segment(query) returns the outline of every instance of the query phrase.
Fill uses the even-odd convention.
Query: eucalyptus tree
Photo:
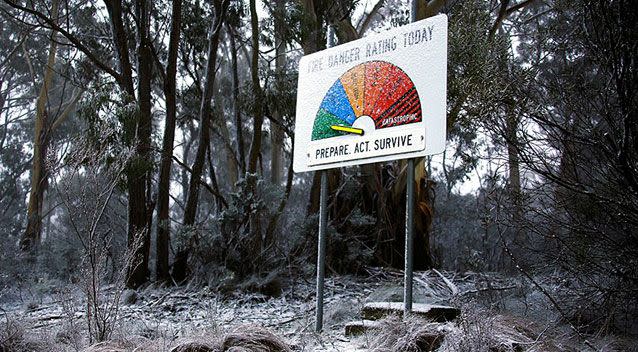
[[[41,86],[36,103],[36,108],[34,132],[34,140],[33,165],[31,173],[31,189],[28,202],[27,225],[25,232],[20,241],[20,245],[23,250],[30,250],[40,241],[41,233],[41,227],[42,205],[48,176],[47,175],[45,163],[45,157],[47,153],[49,130],[49,112],[47,108],[49,92],[53,83],[54,69],[57,51],[56,33],[53,29],[50,38],[49,51],[47,57]],[[51,17],[57,19],[58,15],[58,11],[59,1],[53,1],[51,7]]]
[[[199,125],[198,146],[192,168],[183,222],[184,226],[191,226],[195,224],[198,205],[200,183],[202,182],[201,178],[205,163],[210,141],[210,132],[212,109],[212,100],[214,92],[214,86],[217,69],[216,67],[219,43],[223,26],[225,15],[229,5],[229,0],[213,0],[214,17],[211,23],[208,38],[208,50],[206,56],[206,64],[204,76],[202,81],[200,110],[199,111]],[[178,250],[173,265],[172,276],[178,283],[186,279],[188,270],[188,260],[190,249],[188,244],[183,244]]]
[[[278,206],[270,213],[264,236],[265,247],[271,247],[277,243],[278,237],[277,232],[279,219],[285,212],[293,187],[294,172],[292,168],[292,149],[294,149],[294,121],[296,98],[297,71],[294,63],[296,39],[298,32],[297,27],[286,25],[298,21],[296,11],[299,7],[295,2],[278,0],[274,4],[266,5],[269,12],[265,28],[266,32],[264,37],[269,38],[266,44],[274,45],[275,57],[269,61],[268,70],[262,74],[266,76],[263,87],[265,99],[266,115],[269,121],[270,129],[270,181],[276,190],[281,190],[282,173],[285,174],[285,184],[280,198]],[[286,144],[287,139],[292,142],[289,151]],[[288,166],[283,165],[288,154]],[[274,68],[272,68],[272,61],[274,61]]]
[[[27,93],[22,100],[25,104],[11,104],[6,106],[5,133],[3,140],[4,145],[10,123],[10,116],[15,116],[20,114],[33,115],[33,128],[30,190],[28,199],[26,228],[20,237],[20,248],[27,252],[33,252],[41,241],[42,233],[43,205],[48,183],[49,173],[47,162],[48,153],[56,150],[50,150],[55,132],[72,113],[84,90],[77,86],[82,82],[73,82],[74,76],[82,81],[80,69],[74,68],[70,62],[71,53],[63,47],[59,49],[57,31],[44,28],[38,24],[28,20],[28,16],[3,4],[3,16],[6,20],[6,26],[15,32],[9,34],[6,44],[13,48],[4,59],[2,69],[2,83],[11,71],[12,75],[7,81],[7,86],[0,99],[0,105],[4,110],[6,99],[10,94],[19,95],[20,90]],[[58,22],[64,17],[58,14],[59,1],[52,1],[50,10],[46,8]],[[20,73],[15,70],[21,65],[16,65],[17,58],[21,58],[28,71]],[[76,85],[75,91],[67,89]],[[24,82],[20,76],[29,78]],[[37,48],[44,44],[41,50]]]
[[[167,281],[170,277],[169,257],[170,241],[170,186],[174,143],[177,118],[177,76],[178,56],[181,39],[182,15],[182,0],[173,0],[172,4],[168,50],[165,71],[161,73],[164,79],[163,88],[166,104],[166,114],[162,146],[157,197],[157,211],[156,270],[157,280]]]
[[[275,57],[275,79],[279,78],[284,72],[286,59],[285,20],[285,0],[275,0],[275,7],[274,23],[275,31],[274,35]],[[284,134],[282,126],[277,123],[271,123],[270,133],[271,141],[271,182],[276,185],[281,184],[282,163],[283,145]],[[281,121],[282,117],[281,110],[272,108],[273,121]]]
[[[236,42],[236,38],[237,34],[235,29],[238,25],[239,19],[239,11],[233,11],[227,23],[227,30],[229,41],[229,49],[231,57],[232,92],[232,101],[235,127],[236,129],[236,140],[238,160],[241,173],[243,174],[246,172],[245,151],[243,133],[243,126],[242,113],[240,107],[239,97],[240,87],[238,61],[238,56],[237,54],[239,49]]]
[[[263,92],[259,78],[259,26],[258,17],[255,0],[250,0],[251,44],[251,60],[250,64],[251,70],[251,84],[253,99],[253,133],[248,156],[247,171],[250,174],[257,174],[258,159],[261,153],[262,141],[262,126],[264,118],[263,96]],[[260,213],[250,215],[250,228],[253,238],[253,253],[260,253],[262,250],[262,232],[260,222]],[[248,177],[248,183],[249,191],[253,193],[257,192],[256,177]]]
[[[151,194],[151,186],[153,163],[151,140],[152,130],[152,93],[154,57],[152,35],[152,3],[147,1],[137,1],[129,12],[128,5],[119,0],[106,0],[103,7],[92,4],[78,4],[73,11],[91,16],[98,25],[93,28],[83,26],[82,18],[72,17],[70,21],[58,24],[57,17],[44,10],[41,4],[37,3],[24,4],[20,2],[5,0],[4,3],[43,27],[58,33],[65,43],[85,56],[98,70],[99,74],[110,77],[119,89],[119,100],[115,103],[120,107],[119,122],[123,130],[120,142],[135,148],[135,154],[127,166],[126,175],[126,186],[128,193],[128,242],[131,247],[136,243],[142,243],[134,248],[136,261],[132,262],[127,274],[127,285],[131,287],[139,286],[149,278],[148,263],[149,259],[151,214],[154,206]],[[106,23],[101,22],[101,15],[107,15]],[[65,6],[65,12],[72,9]],[[100,32],[96,37],[94,32]],[[69,16],[73,13],[65,13]]]

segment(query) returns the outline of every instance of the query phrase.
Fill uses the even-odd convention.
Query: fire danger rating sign
[[[295,172],[301,172],[429,155],[442,152],[445,146],[447,51],[447,16],[440,15],[302,57],[299,64],[299,73],[293,165]]]

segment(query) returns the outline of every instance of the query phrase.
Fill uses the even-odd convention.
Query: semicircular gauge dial
[[[351,127],[356,120],[363,116],[368,116],[373,120],[376,129],[388,128],[422,121],[422,112],[419,96],[412,81],[403,70],[388,62],[382,61],[370,61],[358,65],[345,72],[329,89],[321,103],[314,122],[312,133],[312,140],[317,140],[345,135],[349,133],[333,129],[332,126],[338,126]]]

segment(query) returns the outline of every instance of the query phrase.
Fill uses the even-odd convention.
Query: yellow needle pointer
[[[330,125],[331,129],[337,131],[345,132],[362,136],[364,135],[364,130],[362,129],[338,125]]]

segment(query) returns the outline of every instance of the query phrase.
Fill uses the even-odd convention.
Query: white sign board
[[[424,156],[442,152],[445,146],[446,124],[447,34],[447,15],[440,15],[302,57],[299,64],[299,72],[293,168],[295,172],[302,172],[368,163]]]

